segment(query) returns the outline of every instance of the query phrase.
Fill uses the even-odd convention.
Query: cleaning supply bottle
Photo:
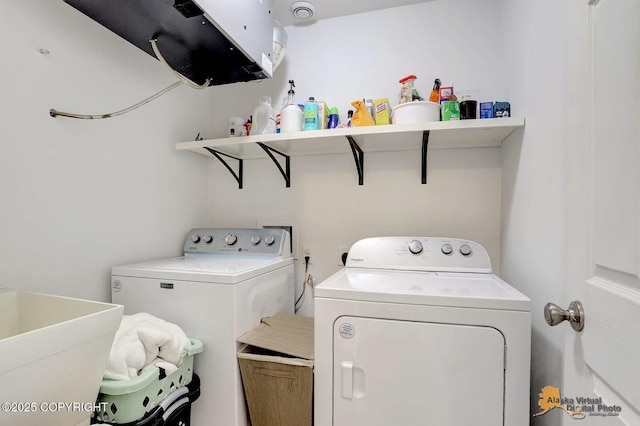
[[[402,83],[398,98],[399,100],[399,104],[408,103],[412,101],[412,95],[411,91],[409,87],[406,83]]]
[[[302,110],[295,101],[294,97],[295,93],[294,89],[295,85],[293,80],[289,80],[290,88],[285,106],[282,108],[280,120],[280,129],[281,133],[294,132],[303,130],[303,117],[304,115]]]
[[[375,119],[376,115],[375,110],[375,103],[373,99],[368,99],[364,100],[363,98],[363,101],[365,101],[365,104],[370,115],[374,121],[374,125],[375,123]]]
[[[414,75],[409,75],[399,80],[399,83],[402,85],[399,97],[399,103],[405,103],[415,101],[420,101],[424,100],[420,95],[418,90],[414,84],[417,77]]]
[[[432,102],[439,103],[440,99],[440,94],[441,80],[437,78],[436,78],[434,82],[434,85],[432,91],[430,95],[430,99],[428,99]]]
[[[276,127],[275,114],[273,109],[271,106],[271,98],[268,96],[262,96],[259,100],[259,105],[253,110],[253,121],[251,129],[251,135],[276,133]]]
[[[331,107],[329,116],[327,128],[331,129],[333,128],[337,128],[339,124],[339,113],[337,108],[335,107]]]
[[[303,131],[319,130],[318,115],[318,106],[316,102],[314,97],[309,97],[308,101],[305,103],[304,110],[304,124]]]

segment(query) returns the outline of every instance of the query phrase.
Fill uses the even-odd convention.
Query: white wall
[[[311,271],[319,282],[335,270],[336,248],[368,236],[399,234],[448,235],[474,239],[487,247],[496,268],[506,280],[532,298],[533,335],[532,346],[532,414],[538,411],[537,394],[544,385],[562,385],[563,332],[546,326],[541,310],[546,302],[564,303],[566,263],[566,114],[566,32],[567,12],[552,1],[507,0],[503,1],[440,1],[325,21],[304,27],[289,27],[289,53],[272,81],[213,89],[213,136],[224,136],[228,115],[248,116],[260,95],[267,94],[278,100],[286,94],[288,78],[296,79],[298,102],[311,95],[339,108],[343,118],[350,101],[357,98],[388,96],[395,105],[399,77],[415,72],[418,85],[425,92],[436,76],[460,89],[480,89],[484,100],[510,100],[513,115],[526,116],[526,131],[515,132],[502,149],[430,151],[428,185],[419,185],[419,152],[369,154],[365,161],[365,186],[359,187],[351,155],[292,158],[292,187],[287,190],[275,167],[267,160],[248,161],[245,167],[245,189],[239,190],[222,165],[211,163],[210,225],[253,226],[263,218],[290,219],[300,225],[299,244],[306,243],[314,248]],[[562,412],[552,412],[531,420],[534,425],[560,424]],[[306,52],[315,52],[313,60],[303,59]],[[305,304],[304,313],[312,313],[311,307]]]
[[[156,61],[60,1],[23,0],[5,3],[0,18],[0,41],[5,58],[0,80],[2,139],[0,162],[0,188],[3,198],[0,226],[0,285],[107,301],[111,265],[179,254],[185,232],[192,226],[253,226],[265,219],[288,220],[298,224],[298,241],[314,248],[311,271],[320,281],[336,270],[336,249],[366,236],[399,234],[446,235],[473,239],[485,245],[502,276],[533,299],[533,392],[545,385],[560,385],[563,334],[543,324],[542,307],[548,301],[564,303],[566,237],[564,113],[566,106],[566,11],[550,0],[460,0],[438,1],[316,23],[305,27],[289,27],[289,54],[271,81],[215,87],[201,93],[182,87],[128,115],[101,121],[77,121],[47,116],[50,107],[79,112],[105,112],[128,106],[174,81]],[[288,188],[269,160],[246,161],[245,189],[239,190],[228,172],[217,162],[195,154],[175,152],[174,142],[190,140],[199,132],[208,137],[224,136],[229,115],[249,116],[260,95],[267,94],[278,100],[286,94],[288,78],[296,79],[299,102],[311,95],[339,108],[343,118],[352,100],[364,97],[389,97],[395,105],[399,78],[416,73],[419,87],[428,93],[435,76],[459,89],[480,89],[483,99],[510,99],[514,114],[527,116],[526,132],[517,134],[501,149],[434,150],[429,153],[429,184],[420,185],[418,152],[371,153],[365,157],[365,185],[360,187],[351,155],[292,158],[292,187]],[[559,424],[554,412],[535,419],[535,424]],[[39,47],[52,51],[47,57],[38,53]],[[308,303],[302,313],[313,313]]]
[[[175,80],[158,62],[61,1],[22,0],[18,2],[5,2],[0,18],[0,41],[4,58],[0,81],[0,114],[2,149],[0,157],[0,192],[3,198],[0,225],[0,286],[32,290],[99,300],[109,300],[109,278],[111,265],[180,254],[183,239],[190,227],[204,225],[207,204],[206,159],[189,153],[178,154],[174,148],[175,142],[192,139],[199,132],[205,132],[209,113],[209,90],[197,92],[184,86],[129,114],[105,120],[77,120],[49,117],[49,108],[74,112],[103,113],[127,107],[171,84]],[[50,55],[40,55],[39,48],[50,49]]]
[[[553,302],[565,308],[567,231],[567,143],[566,111],[569,105],[567,86],[567,9],[552,0],[533,1],[523,0],[504,1],[503,19],[506,24],[503,49],[504,57],[508,58],[510,98],[526,118],[526,128],[523,138],[511,140],[503,146],[502,243],[502,277],[520,289],[532,299],[532,414],[540,411],[537,395],[544,386],[562,387],[562,362],[564,354],[563,327],[550,328],[544,321],[543,309],[546,302]],[[533,419],[535,425],[559,425],[566,414],[557,410]]]
[[[271,80],[214,87],[212,100],[214,112],[211,137],[226,136],[227,120],[233,114],[248,118],[261,95],[271,95],[274,108],[278,113],[289,88],[288,80],[294,79],[296,83],[296,100],[302,104],[310,95],[339,109],[343,122],[354,99],[388,97],[394,106],[398,103],[399,79],[410,74],[417,75],[416,85],[427,98],[436,78],[440,78],[444,86],[453,85],[456,90],[480,89],[482,99],[493,100],[503,99],[509,92],[504,80],[508,73],[503,66],[505,61],[497,47],[501,44],[502,30],[496,16],[500,9],[501,0],[484,0],[480,2],[469,0],[442,0],[325,20],[305,25],[287,26],[288,42],[286,57]]]
[[[451,236],[476,240],[488,249],[496,270],[500,268],[501,151],[494,149],[432,150],[429,154],[428,184],[420,185],[420,153],[416,151],[366,154],[364,185],[359,187],[354,162],[351,154],[292,158],[292,188],[285,188],[284,181],[270,160],[252,160],[245,163],[244,189],[238,189],[232,177],[222,165],[212,159],[210,170],[210,226],[255,226],[265,219],[288,220],[298,224],[298,242],[313,247],[310,271],[319,282],[339,269],[336,260],[338,247],[349,246],[363,237],[387,235]],[[352,99],[386,97],[397,105],[398,80],[411,73],[418,76],[417,84],[427,96],[436,77],[458,89],[479,89],[483,99],[504,99],[508,91],[503,60],[494,42],[503,34],[494,19],[501,1],[458,0],[432,2],[328,20],[301,27],[286,27],[289,37],[287,56],[271,81],[213,88],[213,137],[225,136],[227,118],[232,115],[249,116],[260,95],[267,94],[278,100],[285,96],[290,78],[296,81],[298,102],[312,95],[339,109],[344,119]],[[301,263],[297,261],[298,293],[303,277]],[[308,302],[300,313],[312,314],[312,306]]]

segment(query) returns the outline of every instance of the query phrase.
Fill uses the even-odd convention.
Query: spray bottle
[[[295,87],[294,80],[289,80],[290,87],[285,105],[282,109],[280,116],[281,125],[280,125],[281,133],[300,131],[303,131],[303,112],[294,99],[295,94],[294,87]]]
[[[420,101],[424,100],[417,89],[414,84],[417,77],[414,75],[409,75],[399,80],[399,82],[402,86],[399,95],[399,103],[404,103],[416,101]]]

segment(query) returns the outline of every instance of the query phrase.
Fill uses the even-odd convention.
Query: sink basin
[[[0,403],[4,403],[0,412],[0,426],[18,425],[23,426],[75,426],[88,425],[92,414],[110,350],[123,313],[123,306],[44,294],[4,289],[0,289]]]

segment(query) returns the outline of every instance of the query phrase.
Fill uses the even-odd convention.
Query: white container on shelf
[[[391,119],[393,124],[423,123],[426,122],[440,121],[440,104],[428,101],[416,101],[397,105],[392,108],[392,112]]]
[[[275,114],[271,104],[271,98],[268,96],[262,96],[259,100],[259,105],[253,110],[253,123],[250,132],[251,135],[262,134],[272,134],[276,133],[276,127]]]
[[[281,114],[281,133],[285,133],[299,131],[303,131],[303,120],[304,118],[302,109],[298,105],[294,103],[290,103],[283,108]]]

